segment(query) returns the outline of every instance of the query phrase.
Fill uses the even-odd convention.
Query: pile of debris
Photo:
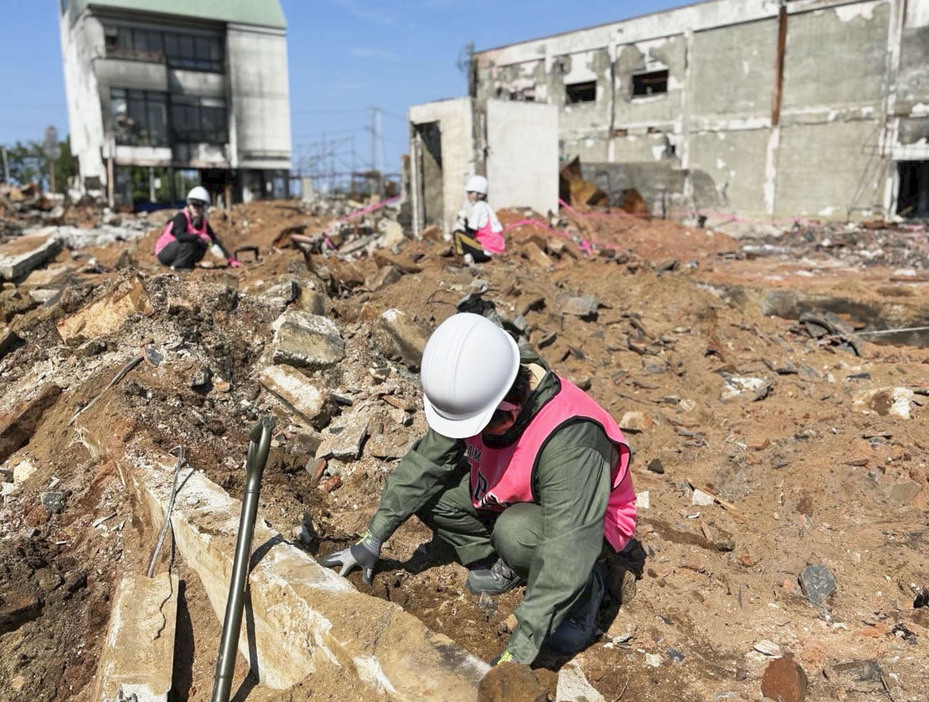
[[[173,693],[178,699],[204,700],[211,685],[225,593],[206,565],[221,571],[234,541],[214,507],[243,494],[242,461],[252,423],[269,414],[277,419],[262,494],[253,578],[254,644],[261,654],[275,637],[290,651],[320,650],[311,677],[293,659],[264,658],[259,682],[241,659],[235,677],[254,700],[331,698],[410,699],[416,684],[404,663],[428,636],[397,614],[397,605],[426,624],[447,653],[447,668],[423,666],[451,691],[503,650],[520,589],[493,600],[471,596],[462,587],[465,572],[415,519],[408,521],[385,546],[383,566],[370,589],[353,573],[351,584],[313,565],[314,558],[358,539],[376,506],[386,475],[426,427],[417,382],[418,361],[429,332],[455,311],[474,311],[497,320],[613,413],[631,442],[643,554],[636,598],[601,612],[598,640],[571,661],[543,656],[538,670],[495,671],[480,687],[487,699],[504,699],[512,688],[571,699],[841,698],[886,694],[899,701],[921,699],[927,663],[929,551],[912,511],[926,506],[929,429],[919,422],[929,387],[929,351],[916,347],[875,346],[824,314],[780,320],[733,302],[756,294],[738,279],[720,280],[727,267],[765,261],[729,260],[739,241],[663,221],[564,213],[564,228],[520,212],[506,213],[508,252],[481,267],[461,264],[441,236],[413,240],[385,230],[314,215],[291,202],[239,205],[213,223],[228,247],[256,246],[259,255],[238,270],[165,271],[150,254],[158,226],[139,238],[79,250],[63,245],[3,285],[0,314],[14,341],[0,341],[0,457],[4,494],[0,514],[0,678],[11,699],[91,699],[123,574],[145,572],[161,522],[150,511],[169,494],[176,447],[183,446],[189,468],[173,509],[176,549],[164,549],[156,570],[183,591],[178,606]],[[325,584],[328,602],[351,601],[350,612],[315,601],[311,617],[291,594],[313,591],[301,577]],[[912,309],[921,305],[921,283],[913,282]],[[267,634],[272,616],[290,618]],[[58,293],[37,303],[36,289]],[[269,686],[286,678],[287,693]]]

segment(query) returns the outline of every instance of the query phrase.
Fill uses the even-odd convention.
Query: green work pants
[[[542,540],[542,507],[533,503],[521,503],[510,506],[501,513],[474,509],[470,496],[470,473],[463,472],[462,477],[450,482],[449,487],[424,505],[417,513],[420,519],[435,532],[436,536],[453,547],[461,563],[466,565],[490,556],[496,553],[512,568],[524,577],[528,575],[534,551]]]

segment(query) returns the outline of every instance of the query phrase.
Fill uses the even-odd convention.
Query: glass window
[[[191,96],[172,96],[171,115],[171,127],[174,140],[178,142],[224,144],[228,141],[227,118],[225,103],[222,99]]]
[[[166,107],[166,95],[162,93],[146,91],[118,89],[111,89],[110,100],[110,110],[112,131],[118,144],[159,146],[168,144],[168,137]]]

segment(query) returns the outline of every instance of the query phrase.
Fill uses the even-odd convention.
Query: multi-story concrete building
[[[764,219],[799,217],[860,219],[884,215],[929,216],[929,0],[713,0],[677,9],[478,52],[473,56],[471,93],[477,105],[492,99],[543,102],[559,107],[559,154],[562,162],[580,156],[586,177],[618,197],[625,188],[638,188],[654,211],[705,212],[726,211]]]
[[[126,201],[145,193],[144,199],[178,200],[191,182],[200,182],[214,192],[238,200],[287,195],[291,162],[291,139],[285,17],[278,0],[60,0],[60,27],[72,151],[79,158],[81,189],[108,189],[117,201]]]

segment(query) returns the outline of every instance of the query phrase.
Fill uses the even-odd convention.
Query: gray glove
[[[365,585],[372,585],[374,568],[379,558],[382,541],[367,531],[364,536],[355,544],[347,548],[334,552],[323,558],[320,562],[324,567],[331,567],[342,566],[338,574],[344,577],[356,567],[362,568],[362,579]]]

